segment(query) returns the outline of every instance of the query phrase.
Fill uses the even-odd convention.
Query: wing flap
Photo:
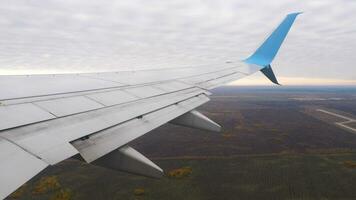
[[[91,162],[124,145],[131,141],[156,128],[187,112],[204,103],[210,99],[204,94],[202,94],[184,101],[179,102],[178,104],[174,104],[144,115],[140,118],[136,118],[126,122],[94,134],[88,137],[89,138],[84,140],[80,139],[72,142],[73,146],[79,151],[81,155],[87,162]]]
[[[0,167],[0,199],[3,199],[14,191],[24,183],[30,179],[42,170],[47,167],[48,164],[27,152],[18,146],[4,139],[0,139],[0,158],[1,162]]]

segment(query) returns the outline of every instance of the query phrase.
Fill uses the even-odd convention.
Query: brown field
[[[329,199],[356,199],[356,136],[313,114],[313,108],[328,108],[352,115],[356,113],[356,97],[352,91],[325,90],[319,91],[300,90],[284,91],[269,89],[237,89],[233,87],[226,87],[215,91],[211,101],[198,109],[223,126],[223,130],[220,134],[186,128],[167,124],[141,137],[130,145],[151,159],[166,171],[166,176],[159,180],[147,178],[109,170],[71,159],[45,170],[14,193],[9,199],[139,199],[188,199]]]

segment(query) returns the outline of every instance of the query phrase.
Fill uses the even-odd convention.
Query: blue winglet
[[[296,18],[302,12],[297,12],[299,13],[294,13],[288,14],[282,22],[254,53],[244,61],[245,63],[258,65],[262,67],[265,67],[270,65],[277,53],[292,25]]]

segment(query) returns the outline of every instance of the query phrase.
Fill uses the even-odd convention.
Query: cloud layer
[[[224,62],[228,60],[240,60],[252,53],[268,34],[282,19],[289,12],[301,11],[305,12],[297,21],[274,63],[274,69],[278,75],[315,78],[356,79],[356,25],[356,1],[348,0],[300,0],[296,1],[278,0],[263,1],[253,0],[246,1],[230,0],[219,1],[215,0],[155,0],[105,1],[83,0],[48,0],[44,1],[32,0],[1,0],[0,5],[0,72],[50,72],[95,71],[187,66]]]

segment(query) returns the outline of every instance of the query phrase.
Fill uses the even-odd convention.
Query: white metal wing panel
[[[191,84],[187,84],[182,82],[176,81],[171,81],[169,82],[164,82],[159,84],[155,84],[154,87],[157,88],[158,88],[167,92],[170,92],[177,91],[189,88],[193,87],[192,86]]]
[[[55,116],[30,103],[25,103],[27,104],[22,104],[6,106],[0,106],[0,130],[11,128],[19,126],[36,122],[55,118]]]
[[[218,72],[214,73],[216,75],[214,77],[210,76],[206,76],[203,78],[196,79],[196,77],[192,77],[187,79],[184,79],[184,81],[192,83],[199,87],[207,89],[211,89],[225,84],[242,78],[256,72],[260,70],[260,67],[254,65],[250,65],[242,63],[239,63],[237,67],[235,67],[228,69],[222,70]]]
[[[140,98],[145,98],[153,96],[161,95],[161,94],[165,93],[165,91],[157,88],[155,88],[152,86],[143,86],[141,87],[137,87],[125,89],[125,91],[131,94]]]
[[[229,68],[221,70],[218,70],[213,72],[205,73],[201,75],[197,76],[194,76],[182,79],[184,81],[192,84],[196,84],[202,82],[204,82],[210,80],[215,79],[222,76],[229,74],[230,74],[236,71],[236,68],[234,67],[229,67]]]
[[[224,84],[228,83],[246,76],[245,74],[238,72],[236,72],[234,73],[211,80],[204,82],[199,83],[198,85],[203,88],[210,89],[220,86]]]
[[[103,107],[105,106],[84,96],[78,96],[76,97],[62,98],[51,100],[35,102],[34,104],[35,104],[42,108],[58,117],[60,117],[73,114],[91,110],[98,109]]]
[[[0,179],[1,183],[0,192],[0,199],[4,198],[10,194],[24,183],[41,171],[45,168],[48,164],[39,159],[25,151],[23,149],[8,141],[0,138],[0,158],[1,162],[0,167]]]
[[[129,71],[113,72],[95,73],[91,73],[81,74],[81,76],[85,77],[111,81],[116,82],[123,84],[133,85],[149,83],[155,82],[159,82],[177,79],[180,79],[193,76],[198,76],[204,73],[210,73],[215,72],[228,67],[232,67],[227,64],[223,64],[218,68],[214,65],[206,65],[191,67],[168,68],[145,70]]]
[[[116,90],[120,89],[122,87],[116,87],[112,88],[95,90],[84,91],[69,93],[60,94],[50,95],[46,95],[33,97],[29,97],[16,99],[0,100],[0,105],[5,106],[19,104],[27,103],[31,103],[41,101],[51,100],[56,99],[63,98],[80,96],[89,95],[94,93],[115,91]]]
[[[66,75],[41,75],[19,76],[0,76],[0,99],[3,100],[17,98],[26,98],[36,96],[67,93],[107,88],[122,86],[123,85],[115,82],[84,77],[78,75],[72,74]]]
[[[98,102],[107,106],[111,106],[114,105],[128,102],[136,100],[140,99],[139,98],[125,91],[121,90],[115,90],[117,91],[102,92],[86,95],[90,98]]]
[[[176,81],[166,81],[168,82],[159,83],[143,86],[138,86],[126,88],[118,89],[113,91],[105,92],[98,92],[86,95],[89,98],[94,100],[99,103],[103,104],[106,106],[110,106],[129,102],[157,95],[161,95],[167,93],[178,91],[194,87],[191,85],[187,84]]]

